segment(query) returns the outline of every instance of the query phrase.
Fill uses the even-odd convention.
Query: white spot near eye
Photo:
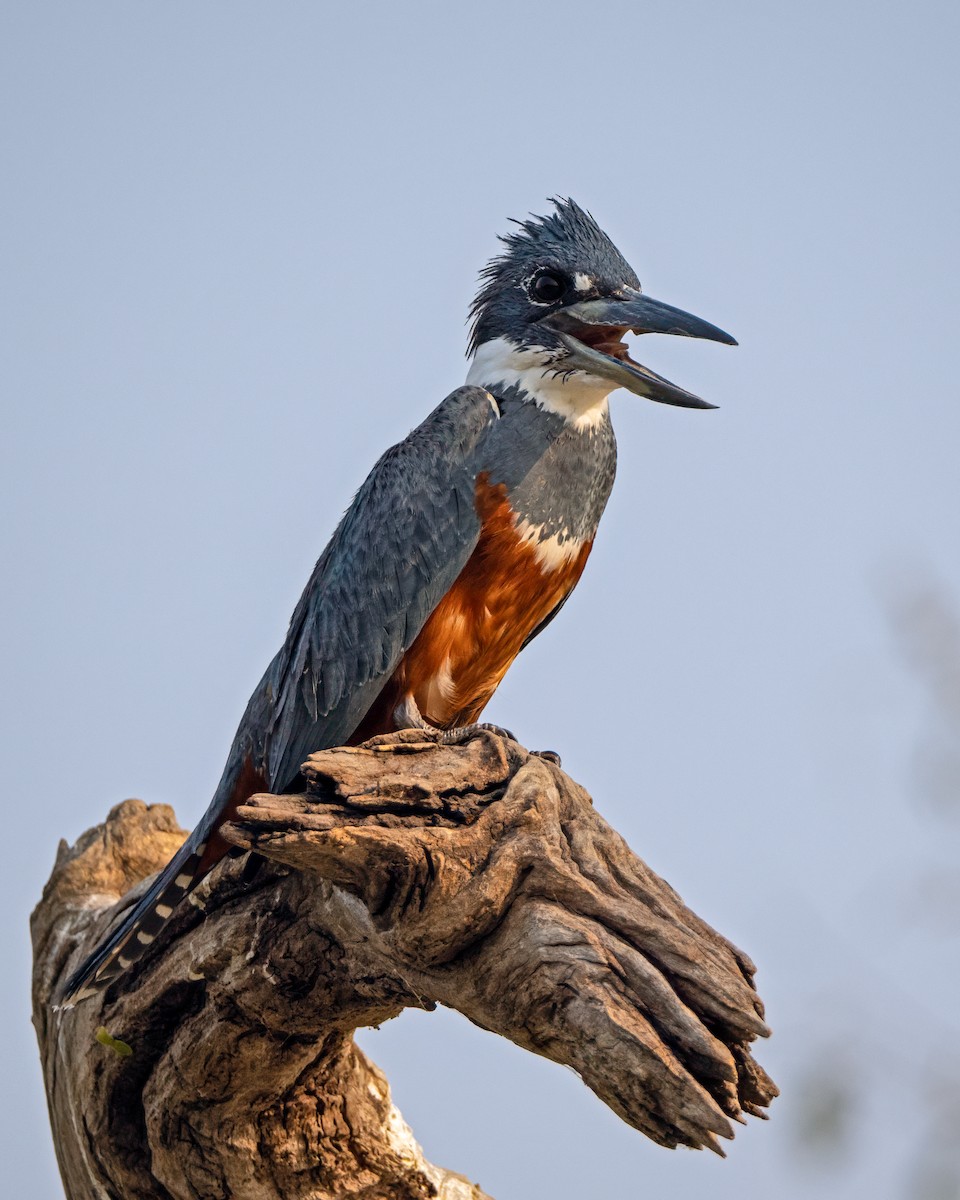
[[[594,286],[594,282],[592,278],[581,272],[577,272],[574,276],[574,286],[577,291],[582,292],[586,292],[592,290]]]

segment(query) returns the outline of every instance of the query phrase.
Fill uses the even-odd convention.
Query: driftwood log
[[[744,1113],[760,1115],[777,1090],[749,1053],[752,1040],[767,1033],[749,959],[690,911],[597,814],[587,794],[548,760],[487,732],[460,748],[441,747],[410,733],[314,755],[304,769],[309,786],[303,795],[253,797],[227,832],[237,848],[259,852],[222,863],[174,918],[124,986],[63,1011],[49,1005],[54,989],[184,838],[169,807],[127,800],[70,848],[64,843],[34,919],[34,1013],[58,1158],[69,1200],[280,1200],[356,1197],[365,1200],[481,1200],[480,1188],[427,1162],[390,1099],[386,1080],[352,1042],[355,1028],[382,1023],[407,1007],[451,1006],[480,1026],[573,1069],[622,1119],[664,1146],[718,1147]]]

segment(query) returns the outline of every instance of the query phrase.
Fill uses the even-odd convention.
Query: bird
[[[481,271],[479,289],[471,307],[467,378],[406,437],[379,458],[327,544],[293,613],[286,638],[248,702],[210,806],[180,850],[67,980],[59,999],[66,1007],[117,982],[147,950],[175,909],[231,849],[219,831],[249,797],[259,792],[290,792],[302,785],[301,766],[312,752],[414,727],[451,745],[477,735],[479,717],[518,653],[555,618],[582,574],[614,481],[617,451],[607,398],[617,387],[664,404],[696,409],[716,407],[633,361],[624,337],[657,332],[737,345],[732,336],[696,316],[647,296],[636,273],[593,217],[570,198],[554,197],[547,215],[532,215],[499,239],[502,248]]]

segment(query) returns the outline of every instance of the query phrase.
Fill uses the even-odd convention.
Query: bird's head
[[[642,294],[637,275],[593,218],[570,199],[555,199],[553,213],[518,223],[518,230],[502,238],[506,250],[483,269],[479,291],[471,310],[472,327],[469,351],[473,359],[468,382],[495,389],[516,388],[529,398],[577,423],[589,423],[613,389],[620,387],[659,402],[694,408],[715,407],[633,361],[622,338],[628,333],[664,333],[736,344],[730,335],[703,320]]]

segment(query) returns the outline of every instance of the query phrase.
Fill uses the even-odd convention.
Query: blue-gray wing
[[[320,559],[292,617],[286,641],[264,678],[260,704],[250,703],[267,727],[256,732],[271,789],[288,787],[311,752],[343,743],[355,730],[431,614],[459,574],[476,545],[481,528],[474,503],[479,451],[499,412],[487,391],[467,386],[452,393],[410,436],[384,454],[363,484]]]

